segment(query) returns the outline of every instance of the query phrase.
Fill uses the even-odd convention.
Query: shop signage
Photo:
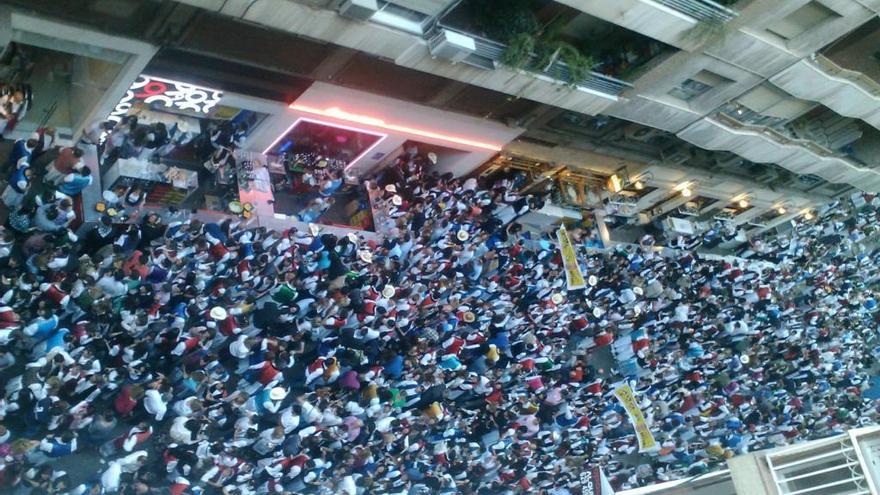
[[[192,84],[144,75],[140,75],[134,82],[109,116],[107,120],[118,122],[128,113],[135,104],[142,103],[166,111],[200,117],[208,116],[219,103],[223,93],[219,90],[197,86]]]

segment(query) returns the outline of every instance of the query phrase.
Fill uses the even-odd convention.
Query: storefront
[[[502,125],[323,83],[315,83],[282,112],[273,115],[249,138],[248,149],[262,151],[272,192],[272,218],[345,225],[368,230],[372,228],[369,199],[363,186],[364,180],[389,181],[388,174],[406,174],[399,158],[406,157],[423,171],[459,176],[469,173],[488,160],[522,130]],[[249,204],[257,212],[265,209]]]
[[[236,147],[244,146],[249,132],[258,126],[268,114],[240,107],[246,96],[225,94],[222,90],[156,76],[140,74],[106,119],[116,124],[115,128],[106,133],[101,171],[104,190],[120,191],[136,187],[147,193],[146,203],[183,208],[203,208],[223,211],[229,202],[237,199],[236,165],[231,156]],[[215,163],[214,157],[220,147],[228,149],[227,158],[214,170],[207,169],[205,162]],[[138,125],[132,132],[126,124],[135,120]],[[237,106],[229,105],[232,100]]]

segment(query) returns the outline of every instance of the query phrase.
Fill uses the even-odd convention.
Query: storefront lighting
[[[786,209],[784,206],[781,206],[777,208],[777,210],[778,214],[783,215],[785,214],[787,210]]]
[[[638,181],[635,181],[634,186],[636,190],[643,190],[645,186],[644,187],[644,183],[640,180],[636,180]]]
[[[380,133],[335,123],[300,117],[292,124],[267,147],[262,154],[267,154],[286,136],[301,122],[309,122],[333,128],[338,128],[375,136],[379,138],[345,166],[344,170],[346,177],[350,177],[348,173],[351,166],[367,155],[388,137],[388,134]]]
[[[738,206],[743,209],[747,208],[749,205],[749,204],[748,200],[744,198],[738,201]]]
[[[422,129],[414,128],[408,126],[386,122],[382,119],[354,113],[335,107],[323,109],[292,103],[289,108],[300,112],[323,116],[400,133],[462,145],[496,152],[501,150],[501,145],[483,142]]]
[[[610,191],[614,193],[619,193],[623,189],[623,185],[620,177],[616,174],[612,174],[608,179],[607,186]]]
[[[803,218],[806,220],[811,220],[815,217],[814,216],[811,211],[808,210],[804,213]]]
[[[686,186],[681,189],[681,193],[683,197],[687,198],[691,197],[693,193],[692,190],[688,187]]]

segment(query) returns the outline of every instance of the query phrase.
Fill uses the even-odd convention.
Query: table
[[[127,187],[138,185],[149,192],[148,202],[179,206],[198,188],[198,175],[196,171],[179,168],[134,158],[120,159],[102,176],[102,183],[105,189],[112,189],[120,185]]]

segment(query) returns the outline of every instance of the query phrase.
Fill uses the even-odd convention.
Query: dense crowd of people
[[[789,232],[754,242],[748,256],[763,263],[712,261],[687,250],[663,254],[649,246],[588,250],[588,232],[570,228],[588,287],[568,292],[555,235],[528,233],[517,220],[542,201],[516,192],[505,179],[485,184],[474,178],[439,177],[407,163],[425,158],[407,155],[399,160],[400,173],[384,174],[374,185],[384,239],[335,235],[314,229],[274,231],[229,219],[214,224],[147,213],[127,224],[114,224],[109,217],[73,237],[63,226],[46,230],[30,210],[17,209],[0,236],[0,371],[5,388],[0,399],[0,492],[18,494],[259,494],[578,493],[579,474],[594,465],[603,468],[614,488],[623,489],[707,472],[735,454],[827,436],[877,420],[879,403],[861,397],[874,368],[877,257],[866,238],[878,217],[871,204],[857,211],[838,203],[813,222],[801,221]],[[631,384],[660,449],[639,453],[635,434],[612,390],[622,383]],[[9,167],[29,169],[17,157]]]

